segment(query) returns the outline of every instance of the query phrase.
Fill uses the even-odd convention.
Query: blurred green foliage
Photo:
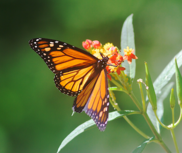
[[[111,42],[120,48],[120,40],[121,28],[124,21],[130,14],[134,14],[133,19],[136,47],[138,59],[136,62],[136,78],[134,82],[134,92],[140,97],[136,79],[141,78],[145,79],[144,61],[147,61],[153,81],[156,78],[165,66],[178,51],[182,49],[182,0],[164,0],[158,1],[136,0],[117,0],[113,1],[105,0],[96,0],[88,1],[82,0],[78,1],[74,0],[56,0],[52,1],[46,0],[35,0],[27,1],[19,0],[15,1],[11,0],[7,1],[1,0],[0,5],[0,15],[1,21],[0,25],[1,31],[0,38],[1,54],[0,105],[0,153],[55,153],[63,139],[76,127],[90,118],[84,113],[71,115],[72,111],[71,109],[74,98],[61,94],[54,85],[53,75],[41,58],[29,47],[28,42],[31,38],[41,37],[60,40],[81,48],[82,41],[86,39],[97,40],[103,43]],[[95,127],[79,136],[65,147],[61,152],[78,152],[82,153],[103,152],[107,153],[114,152],[131,152],[145,139],[138,135],[122,118],[108,123],[105,132],[101,132]],[[125,93],[121,94],[116,94],[119,105],[124,109],[137,109]],[[151,135],[151,133],[143,118],[138,115],[129,117],[132,121],[145,132]],[[162,137],[173,153],[175,149],[172,140],[168,131],[162,130]],[[167,124],[171,122],[171,115],[168,98],[165,103],[164,122]],[[149,144],[144,151],[145,153],[164,152],[161,147],[155,144]],[[181,143],[182,134],[181,131],[182,125],[180,124],[175,130],[177,138],[177,142]],[[179,110],[175,109],[177,118]],[[182,150],[182,146],[179,144],[179,150]],[[114,110],[110,106],[110,111]]]

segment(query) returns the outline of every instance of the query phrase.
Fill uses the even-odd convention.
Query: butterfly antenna
[[[100,53],[101,57],[103,58],[104,57],[102,53]]]

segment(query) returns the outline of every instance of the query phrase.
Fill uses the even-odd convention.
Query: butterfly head
[[[107,63],[109,59],[108,57],[103,57],[102,59],[98,61],[97,66],[99,68],[104,69],[107,65]]]

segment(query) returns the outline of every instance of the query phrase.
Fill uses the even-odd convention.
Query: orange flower
[[[122,70],[123,71],[126,69],[123,67],[118,67],[117,71],[116,71],[119,76]]]
[[[119,54],[118,53],[116,58],[117,64],[115,65],[120,65],[123,61],[123,57]]]
[[[107,74],[108,79],[111,80],[111,76],[109,75],[111,72],[109,66],[106,66]]]
[[[127,49],[124,49],[124,54],[125,54],[123,58],[123,60],[127,60],[130,65],[131,63],[133,58],[134,59],[138,59],[138,57],[134,55],[134,49],[130,48],[127,46]]]

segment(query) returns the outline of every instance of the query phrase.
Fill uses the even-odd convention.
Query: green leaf
[[[134,33],[132,21],[133,14],[131,14],[125,21],[122,28],[121,35],[121,55],[124,56],[124,49],[128,48],[127,47],[127,45],[130,49],[131,48],[135,50],[135,54],[136,54],[134,38]],[[136,63],[134,59],[133,59],[131,64],[127,63],[129,62],[125,60],[122,64],[122,66],[126,68],[125,71],[124,71],[131,80],[130,79],[130,84],[131,84],[133,79],[135,76]]]
[[[73,139],[78,135],[82,133],[88,128],[96,124],[95,123],[92,119],[89,120],[80,125],[71,132],[62,142],[58,149],[57,153],[59,153],[61,149],[65,146]],[[123,114],[120,113],[122,112],[119,113],[116,111],[109,113],[109,116],[108,121],[111,121],[119,117],[125,116],[127,113],[127,115],[131,113],[133,113],[133,111],[127,111],[123,112]]]
[[[157,99],[158,100],[165,90],[163,90],[165,85],[170,81],[172,77],[175,72],[175,65],[174,60],[176,57],[179,67],[182,65],[182,49],[179,53],[174,56],[174,57],[164,69],[160,75],[158,76],[153,85],[154,85],[154,87]],[[149,117],[154,125],[157,131],[160,133],[159,123],[158,122],[153,113],[152,107],[150,103],[149,104],[147,108],[147,112],[149,116]],[[148,100],[148,97],[146,97],[146,100]],[[157,106],[158,107],[161,107],[159,106],[158,105],[157,103]],[[161,109],[159,108],[158,112]],[[161,115],[163,113],[161,112],[160,112]],[[163,108],[163,104],[162,106],[161,108]],[[160,103],[162,104],[164,103]],[[156,113],[158,114],[160,114],[158,113]]]
[[[174,56],[174,57],[164,69],[160,75],[158,76],[153,85],[156,93],[157,98],[159,94],[160,96],[162,88],[170,81],[172,77],[175,72],[175,62],[174,62],[175,60],[174,59],[176,58],[178,63],[178,67],[180,67],[182,64],[182,49],[178,54]]]
[[[146,140],[133,151],[132,153],[141,153],[144,149],[149,142],[150,144],[150,141],[154,140],[154,137],[149,138],[151,139]]]
[[[172,81],[171,83],[170,83],[163,88],[161,93],[159,97],[158,95],[157,108],[157,113],[159,120],[161,120],[163,116],[164,111],[163,104],[164,99],[167,97],[171,89],[174,84]],[[149,102],[147,109],[147,113],[150,119],[158,133],[160,133],[160,125],[156,118],[151,104]]]
[[[147,91],[147,94],[150,102],[154,111],[155,110],[157,109],[157,101],[155,91],[154,89],[152,80],[148,69],[147,63],[145,63],[146,78],[146,84],[148,88],[146,91]]]
[[[178,67],[176,59],[175,60],[175,67],[176,81],[176,87],[178,99],[179,104],[182,108],[182,78]]]

